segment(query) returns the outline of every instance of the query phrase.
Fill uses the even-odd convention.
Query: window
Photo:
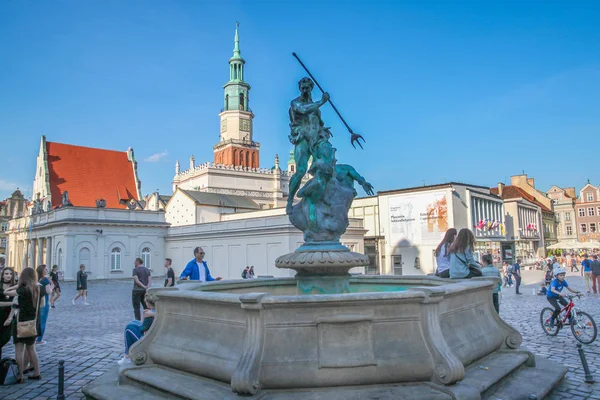
[[[61,268],[62,270],[63,261],[62,263],[63,253],[62,249],[59,249],[58,252],[58,258],[57,262],[60,270]]]
[[[393,270],[394,275],[402,275],[402,266],[403,264],[401,255],[394,255],[396,256],[392,256]]]
[[[0,238],[0,247],[2,248],[6,248],[7,244],[7,240],[6,238],[2,238],[1,240]]]
[[[561,220],[561,213],[556,213],[556,218],[557,222],[560,222]]]
[[[595,233],[597,232],[596,227],[596,223],[590,223],[589,228],[589,232],[591,233]]]
[[[581,224],[580,227],[580,233],[584,234],[587,233],[587,224]]]
[[[142,255],[141,257],[143,261],[146,268],[151,268],[151,252],[149,248],[145,247],[142,251]]]
[[[588,202],[590,202],[594,201],[593,194],[594,193],[587,193],[587,194],[586,198]]]
[[[572,230],[572,226],[571,225],[567,225],[569,226],[566,226],[566,234],[569,236],[573,234]]]
[[[585,209],[583,208],[579,208],[578,210],[579,214],[579,217],[585,217]]]
[[[594,208],[595,207],[589,207],[588,210],[588,216],[593,216],[595,215]]]
[[[3,222],[1,225],[1,231],[3,232],[8,230],[8,222]]]
[[[570,212],[566,212],[568,213],[565,213],[565,221],[571,221],[571,216]]]
[[[597,215],[600,216],[600,206],[598,206],[597,209]]]
[[[121,269],[121,249],[118,247],[116,247],[112,249],[111,254],[111,271],[120,271]]]

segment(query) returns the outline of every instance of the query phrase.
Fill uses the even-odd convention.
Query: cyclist
[[[564,268],[560,267],[553,270],[555,278],[553,279],[547,292],[547,299],[549,303],[553,306],[555,310],[551,317],[550,326],[554,328],[555,320],[560,313],[561,309],[559,302],[562,306],[566,306],[570,303],[564,298],[565,296],[562,292],[563,288],[567,288],[570,292],[578,294],[580,293],[571,289],[565,279],[566,271]]]

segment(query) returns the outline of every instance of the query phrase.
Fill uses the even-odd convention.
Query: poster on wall
[[[392,242],[396,245],[404,246],[425,245],[437,245],[445,233],[448,228],[448,206],[447,202],[446,191],[432,192],[411,196],[405,196],[391,197],[388,202],[389,206],[390,226],[390,235]]]

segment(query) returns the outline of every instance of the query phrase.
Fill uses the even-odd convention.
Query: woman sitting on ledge
[[[474,259],[472,251],[475,243],[475,239],[473,234],[470,229],[462,228],[459,232],[457,237],[452,244],[449,250],[450,256],[450,278],[457,279],[468,279],[474,276],[480,276],[482,272],[474,273],[470,268],[477,268],[481,271],[481,265]]]

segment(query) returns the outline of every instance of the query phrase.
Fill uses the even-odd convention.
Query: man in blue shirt
[[[212,281],[218,281],[222,279],[221,277],[213,278],[210,274],[207,264],[203,259],[205,255],[204,250],[200,247],[196,247],[194,250],[194,254],[195,258],[190,261],[186,266],[184,270],[180,275],[180,279],[187,279],[195,281],[205,282]]]
[[[513,268],[513,272],[515,279],[516,294],[520,295],[522,294],[519,290],[521,282],[521,272],[520,267],[521,259],[517,257],[517,261],[514,265]]]
[[[586,287],[586,291],[589,295],[592,277],[591,262],[588,258],[588,254],[584,254],[584,259],[581,264],[582,264],[583,268],[584,279]]]

